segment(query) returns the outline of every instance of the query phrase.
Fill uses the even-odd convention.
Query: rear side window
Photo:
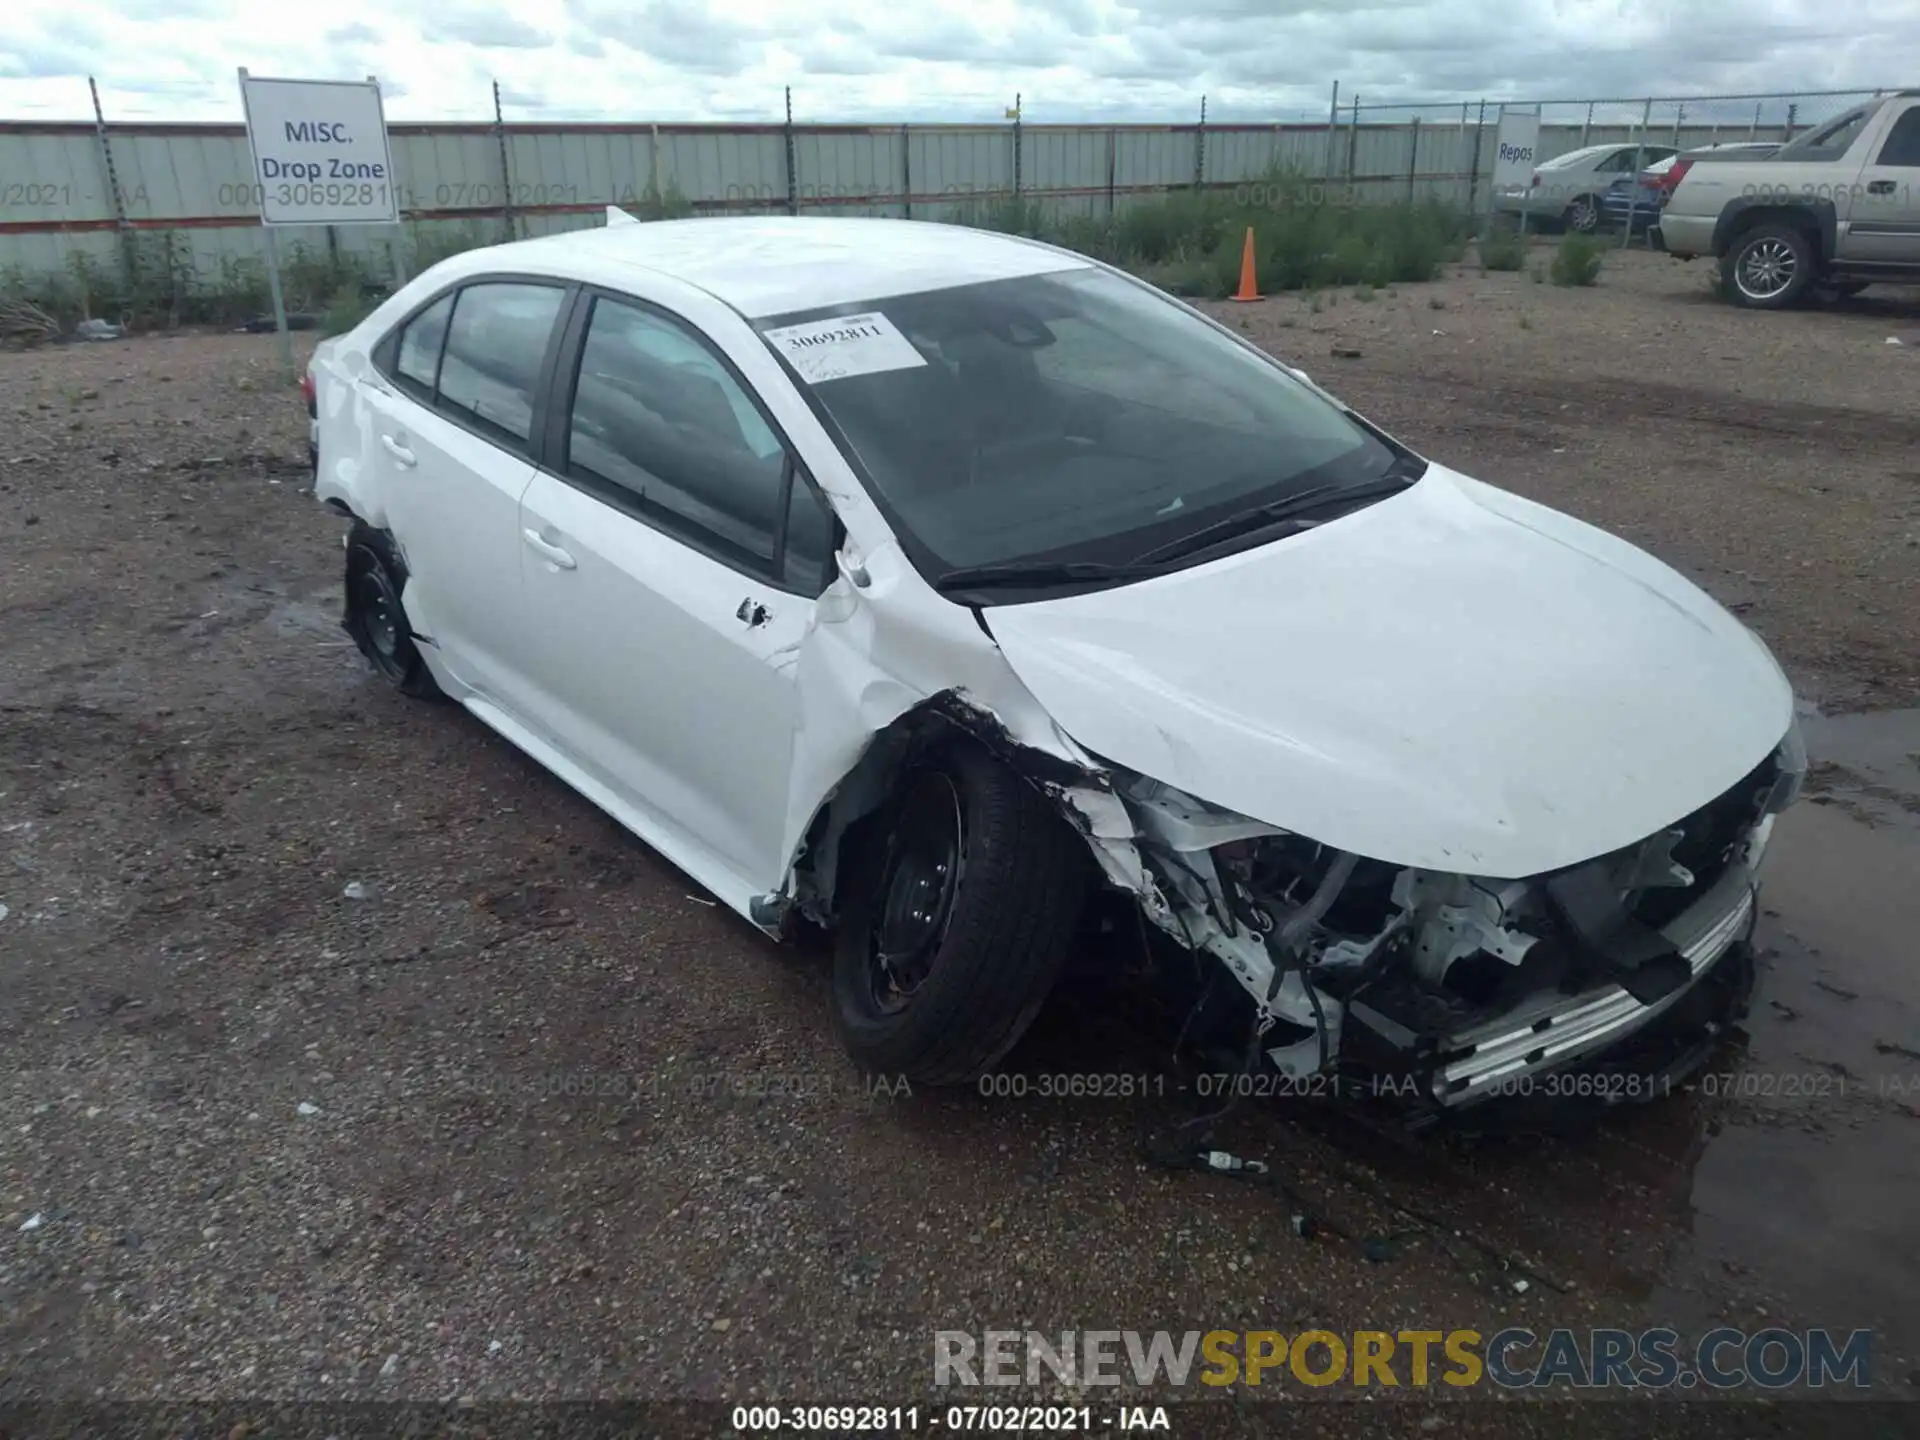
[[[1876,162],[1881,165],[1908,167],[1920,167],[1920,105],[1914,105],[1897,119],[1884,144]]]
[[[453,307],[453,295],[442,298],[407,324],[400,337],[395,368],[400,376],[415,383],[430,397],[435,386],[448,323]]]
[[[522,444],[530,439],[535,396],[549,340],[564,299],[564,290],[554,286],[515,282],[482,282],[462,288],[456,296],[438,376],[436,407],[478,422],[481,428]]]

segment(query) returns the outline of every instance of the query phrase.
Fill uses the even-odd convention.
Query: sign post
[[[252,77],[243,66],[238,72],[264,232],[268,275],[282,365],[291,373],[292,362],[275,228],[284,225],[400,224],[398,195],[378,81],[329,81]]]
[[[1497,123],[1496,152],[1491,181],[1495,197],[1517,186],[1523,189],[1520,228],[1524,240],[1526,224],[1533,198],[1531,188],[1538,146],[1539,113],[1502,108]]]

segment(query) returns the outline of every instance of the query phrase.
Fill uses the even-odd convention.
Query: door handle
[[[417,459],[413,451],[400,441],[389,435],[382,433],[381,443],[402,467],[411,468],[417,464]]]
[[[531,528],[523,529],[523,537],[527,545],[559,569],[571,570],[576,568],[576,560],[567,550],[543,538],[538,531]]]
[[[751,628],[755,628],[767,622],[771,617],[770,612],[758,602],[749,597],[743,599],[736,611],[736,618]]]
[[[1876,195],[1893,194],[1896,188],[1896,183],[1892,180],[1874,180],[1867,185],[1867,193]]]

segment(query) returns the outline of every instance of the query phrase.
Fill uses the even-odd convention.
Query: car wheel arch
[[[845,905],[841,885],[851,871],[850,858],[899,796],[917,761],[945,745],[973,745],[1025,781],[1050,801],[1062,822],[1092,844],[1085,816],[1064,798],[1066,790],[1089,786],[1108,788],[1110,780],[1018,739],[996,713],[975,703],[959,690],[945,690],[920,701],[874,733],[856,761],[828,791],[811,818],[790,869],[788,891],[796,898],[799,915],[816,924],[832,929]]]
[[[1712,248],[1715,256],[1725,256],[1750,232],[1766,224],[1788,224],[1805,232],[1812,240],[1817,260],[1824,265],[1836,253],[1837,213],[1831,201],[1812,197],[1785,202],[1754,196],[1736,198],[1726,206],[1716,224]]]

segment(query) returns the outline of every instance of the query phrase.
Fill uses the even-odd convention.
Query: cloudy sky
[[[390,120],[491,118],[491,80],[501,83],[507,119],[778,119],[785,85],[792,85],[797,120],[997,120],[1019,92],[1027,120],[1192,119],[1204,93],[1211,118],[1298,119],[1324,112],[1331,83],[1368,101],[1716,94],[1920,84],[1920,0],[1268,0],[551,0],[339,0],[313,6],[251,0],[7,0],[0,32],[0,118],[81,118],[91,113],[84,77],[97,76],[109,118],[239,120],[235,68],[266,75],[382,78]]]

